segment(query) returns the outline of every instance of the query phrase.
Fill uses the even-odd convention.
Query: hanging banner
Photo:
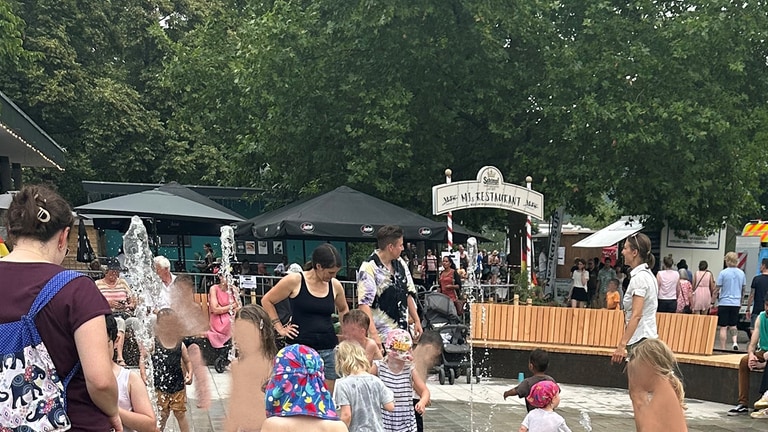
[[[433,214],[439,215],[458,210],[470,208],[497,208],[524,214],[543,220],[543,194],[515,184],[504,183],[501,173],[495,166],[485,166],[479,170],[476,181],[468,181],[454,182],[433,186],[432,190],[433,200]]]
[[[546,278],[548,280],[544,294],[554,294],[556,274],[556,270],[558,263],[558,249],[561,237],[564,213],[564,207],[560,206],[553,214],[550,222],[549,245],[547,259]]]

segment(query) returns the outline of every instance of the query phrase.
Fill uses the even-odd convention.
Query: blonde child
[[[611,279],[608,284],[606,295],[606,308],[610,310],[616,310],[620,309],[620,305],[621,301],[619,292],[618,291],[619,282],[618,279]]]
[[[157,316],[154,347],[151,354],[154,371],[154,385],[157,392],[157,402],[160,413],[160,431],[164,430],[166,423],[172,411],[178,423],[181,432],[189,432],[190,428],[186,413],[187,394],[186,396],[186,384],[191,383],[191,372],[193,368],[186,347],[182,342],[181,325],[175,312],[169,308],[165,308],[158,311]],[[146,383],[147,379],[143,357],[140,363],[141,375]]]
[[[338,345],[335,353],[336,359],[336,368],[338,375],[342,377],[336,381],[333,398],[341,419],[348,427],[350,432],[368,431],[373,432],[384,432],[382,421],[382,409],[386,411],[395,411],[394,393],[378,378],[368,373],[370,363],[363,348],[357,343],[350,341],[343,341]]]
[[[341,326],[341,334],[343,340],[357,342],[364,350],[370,364],[375,360],[379,360],[383,358],[380,345],[367,336],[368,329],[370,325],[370,319],[366,313],[358,309],[353,309],[343,316]]]
[[[265,399],[264,388],[268,380],[273,361],[277,353],[275,338],[275,333],[272,328],[269,317],[262,307],[255,304],[250,304],[245,306],[237,312],[233,328],[233,335],[234,343],[238,353],[237,359],[231,364],[231,383],[228,414],[224,429],[229,432],[244,431],[258,431],[266,417],[266,411],[262,409],[254,409],[253,401]]]
[[[430,403],[430,393],[424,381],[414,369],[412,362],[413,358],[411,353],[412,339],[407,331],[400,329],[390,330],[387,335],[385,346],[387,353],[384,359],[374,361],[370,374],[377,375],[394,394],[395,398],[395,410],[391,412],[382,412],[384,430],[388,432],[416,432],[417,428],[414,410],[423,415],[425,409]],[[414,407],[412,403],[414,389],[421,399]]]
[[[560,389],[558,385],[551,381],[541,381],[533,385],[529,394],[526,399],[535,409],[529,412],[524,419],[518,432],[571,432],[563,417],[553,411],[559,406],[560,400]]]
[[[627,364],[629,394],[632,401],[637,432],[646,432],[663,430],[673,432],[687,431],[685,418],[684,389],[681,380],[675,373],[677,362],[673,353],[666,344],[658,339],[646,339],[636,345],[633,349]]]
[[[118,406],[120,419],[123,425],[123,432],[156,432],[156,420],[154,411],[148,395],[146,386],[140,376],[116,363],[112,363],[112,370],[118,385]],[[110,348],[110,352],[114,351],[115,341],[118,337],[118,323],[112,314],[106,316],[106,325]]]

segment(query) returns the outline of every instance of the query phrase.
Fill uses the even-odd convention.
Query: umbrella
[[[0,209],[8,209],[10,205],[14,195],[14,193],[6,192],[7,193],[0,194]]]
[[[78,232],[77,255],[76,261],[84,263],[90,263],[94,258],[95,260],[95,255],[87,235],[84,219],[80,218]]]
[[[260,239],[277,238],[310,239],[333,239],[351,241],[369,241],[375,238],[376,230],[384,225],[395,224],[403,228],[406,240],[445,241],[447,228],[445,222],[432,220],[403,208],[345,186],[342,186],[334,190],[307,200],[296,202],[279,209],[258,216],[238,224],[237,235]],[[486,239],[459,226],[454,223],[454,235],[457,242],[463,242],[470,236],[476,236],[481,242]]]
[[[108,220],[113,224],[123,226],[126,230],[131,216],[137,215],[144,219],[151,219],[157,232],[161,234],[182,234],[219,235],[221,226],[243,221],[242,217],[233,211],[175,182],[171,182],[155,189],[108,199],[76,207],[75,210],[80,214],[87,214],[91,217],[100,214],[93,219]]]
[[[175,182],[171,182],[154,189],[108,199],[76,207],[75,209],[79,214],[93,219],[96,227],[102,229],[115,229],[121,231],[127,231],[132,215],[139,216],[152,234],[151,238],[156,238],[158,234],[174,234],[178,236],[178,247],[180,260],[185,261],[183,235],[219,235],[221,226],[243,221],[242,216],[218,203]]]

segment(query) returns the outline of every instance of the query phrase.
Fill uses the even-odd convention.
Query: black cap
[[[118,270],[118,271],[122,270],[121,266],[119,262],[116,258],[112,258],[108,260],[107,265],[107,270]]]

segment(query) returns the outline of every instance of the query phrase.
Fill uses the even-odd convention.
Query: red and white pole
[[[531,287],[532,285],[532,240],[531,217],[527,215],[526,224],[526,267],[528,282],[528,286]],[[531,190],[532,177],[527,175],[526,180],[526,185],[528,190]]]
[[[448,247],[449,251],[453,252],[453,229],[452,212],[449,211],[447,214],[447,239]],[[451,169],[445,169],[446,184],[451,184],[451,177],[452,173]]]

